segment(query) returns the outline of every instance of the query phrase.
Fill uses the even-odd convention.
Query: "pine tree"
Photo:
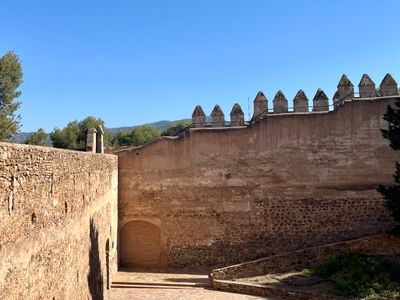
[[[386,201],[386,207],[390,210],[393,217],[397,224],[396,224],[394,228],[390,230],[390,233],[397,235],[400,235],[400,164],[397,160],[395,163],[394,184],[385,186],[381,184],[378,188],[378,191],[383,195]],[[388,123],[388,129],[381,129],[382,134],[385,139],[389,140],[391,148],[397,151],[400,150],[400,99],[395,104],[395,108],[388,106],[386,113],[384,114],[384,118]]]
[[[95,128],[100,124],[104,129],[105,127],[103,119],[92,117],[94,116],[89,116],[79,122],[75,121],[69,122],[65,128],[61,129],[55,128],[50,134],[50,138],[54,148],[66,148],[70,149],[79,148],[83,148],[85,144],[85,139],[86,131],[90,128]],[[104,140],[105,145],[108,145],[109,134],[106,129]]]
[[[14,52],[10,51],[0,58],[0,141],[7,141],[14,135],[18,133],[20,125],[20,117],[14,113],[20,107],[20,102],[16,101],[16,98],[20,96],[21,92],[17,90],[22,82],[22,68],[18,57]]]
[[[48,136],[44,129],[41,128],[25,139],[23,143],[26,144],[42,146],[47,146],[48,144]]]

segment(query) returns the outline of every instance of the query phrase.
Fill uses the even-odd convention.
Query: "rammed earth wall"
[[[381,137],[380,129],[387,126],[382,117],[388,105],[394,102],[394,97],[387,99],[356,100],[345,103],[332,112],[297,113],[266,115],[263,119],[248,127],[226,128],[192,128],[184,137],[175,139],[162,138],[141,147],[119,152],[119,221],[121,250],[132,237],[128,235],[139,230],[123,230],[134,221],[141,220],[155,225],[159,228],[161,237],[160,264],[175,266],[216,265],[222,266],[267,256],[281,252],[346,240],[383,232],[390,227],[392,221],[381,197],[375,188],[378,183],[391,183],[396,153],[390,149],[386,140]],[[133,261],[141,258],[127,249],[123,255]]]
[[[105,155],[15,144],[0,143],[0,299],[100,299],[107,298],[107,280],[117,268],[116,244],[117,240],[117,156]]]

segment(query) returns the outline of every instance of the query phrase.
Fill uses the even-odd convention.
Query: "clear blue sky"
[[[331,99],[342,72],[347,74],[356,86],[363,73],[368,73],[378,86],[386,72],[390,72],[400,84],[400,0],[352,1],[348,0],[328,1],[281,1],[253,0],[143,1],[82,1],[73,0],[55,1],[22,1],[15,0],[2,2],[0,22],[0,54],[13,49],[22,60],[24,75],[20,113],[24,131],[33,131],[41,127],[50,132],[55,127],[64,127],[67,122],[91,115],[103,118],[107,127],[117,127],[169,119],[189,118],[196,104],[201,104],[208,115],[216,103],[220,104],[227,118],[233,104],[238,101],[247,115],[247,97],[252,102],[258,90],[263,90],[271,103],[276,92],[281,89],[290,101],[301,87],[311,100],[317,88],[322,88]]]

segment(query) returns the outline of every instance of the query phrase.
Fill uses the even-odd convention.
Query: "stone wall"
[[[276,255],[261,259],[214,270],[211,275],[212,284],[214,288],[225,291],[242,293],[267,297],[278,297],[282,299],[289,299],[300,300],[313,299],[317,300],[322,299],[344,299],[341,297],[325,294],[316,291],[299,289],[270,284],[258,284],[253,282],[249,282],[246,278],[265,275],[297,271],[301,271],[305,268],[311,268],[316,266],[330,257],[346,253],[353,252],[374,256],[383,257],[392,261],[399,261],[400,255],[400,238],[382,234],[339,243],[329,244]]]
[[[117,156],[105,155],[15,144],[0,143],[0,299],[100,299],[107,298],[107,289],[108,279],[117,267],[116,243],[117,237]]]
[[[383,232],[393,224],[381,196],[374,188],[380,183],[391,183],[396,154],[381,136],[380,129],[387,125],[382,116],[388,105],[394,102],[394,97],[347,101],[334,111],[279,114],[269,114],[248,127],[216,128],[192,128],[183,138],[162,138],[141,147],[116,152],[119,157],[119,231],[139,220],[158,226],[161,239],[159,255],[159,264],[174,266],[214,265],[221,266],[267,256],[282,252],[351,239]],[[121,248],[131,237],[125,236],[120,241]]]
[[[300,271],[306,268],[311,268],[315,267],[330,257],[351,252],[374,256],[380,256],[389,258],[397,261],[400,257],[400,238],[385,234],[381,234],[348,241],[303,249],[296,251],[284,253],[253,261],[213,270],[212,275],[212,280],[228,280],[265,275],[272,273],[282,273],[292,271]]]

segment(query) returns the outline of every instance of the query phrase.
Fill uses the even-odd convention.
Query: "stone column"
[[[86,137],[85,150],[88,152],[92,152],[96,153],[96,134],[97,132],[95,128],[91,128],[87,130]]]
[[[297,93],[294,99],[293,98],[294,110],[296,112],[308,112],[308,99],[303,90],[300,89]]]
[[[236,102],[233,106],[233,107],[230,114],[230,126],[243,126],[244,124],[244,114],[242,110],[240,105],[237,103]]]
[[[262,91],[259,91],[256,96],[253,102],[254,108],[253,118],[257,117],[261,117],[260,116],[268,113],[268,101],[266,97]]]
[[[100,153],[103,154],[104,152],[104,131],[101,125],[99,124],[96,129],[97,133],[96,134],[96,153]]]
[[[273,101],[274,113],[284,113],[288,112],[288,102],[285,96],[281,90],[279,90],[276,94]]]
[[[318,89],[313,99],[313,111],[328,111],[329,109],[329,100],[325,93],[324,93],[322,89]]]
[[[380,85],[380,90],[381,96],[387,96],[398,95],[398,90],[397,83],[391,75],[392,74],[387,73]]]
[[[192,126],[195,127],[204,127],[204,126],[206,122],[206,118],[205,114],[200,105],[197,105],[194,110],[192,114]]]
[[[219,105],[217,103],[214,108],[211,114],[212,123],[212,127],[224,127],[225,125],[224,114],[221,109]]]
[[[360,98],[367,98],[374,97],[376,93],[375,84],[372,80],[367,74],[363,74],[363,75],[358,85],[359,89],[359,94]]]

